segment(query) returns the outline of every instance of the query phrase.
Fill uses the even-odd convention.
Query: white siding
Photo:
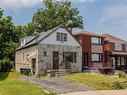
[[[51,34],[40,42],[42,44],[50,44],[63,45],[76,46],[80,46],[80,44],[73,38],[71,34],[67,32],[68,31],[62,28],[60,28],[58,29]],[[67,41],[65,42],[58,41],[56,40],[56,36],[57,32],[62,33],[67,33]]]

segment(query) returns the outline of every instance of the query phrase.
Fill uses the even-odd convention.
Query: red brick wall
[[[91,60],[91,37],[90,36],[82,35],[76,35],[76,37],[79,41],[81,43],[82,49],[82,63],[84,67],[84,52],[87,52],[88,54],[88,64],[91,65],[92,65]]]

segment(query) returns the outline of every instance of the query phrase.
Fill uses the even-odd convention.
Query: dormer
[[[23,46],[33,39],[35,36],[29,36],[22,38],[20,41],[20,45]]]

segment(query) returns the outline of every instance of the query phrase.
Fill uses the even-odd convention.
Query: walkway
[[[89,91],[94,90],[94,89],[86,85],[77,83],[73,83],[63,80],[59,78],[46,78],[42,79],[36,78],[26,77],[22,77],[21,79],[26,81],[38,84],[43,87],[43,88],[48,90],[49,91],[59,94],[66,93],[78,92],[85,91]]]

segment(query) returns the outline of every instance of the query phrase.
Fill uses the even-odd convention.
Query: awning
[[[112,52],[112,55],[120,55],[127,56],[127,52]]]

